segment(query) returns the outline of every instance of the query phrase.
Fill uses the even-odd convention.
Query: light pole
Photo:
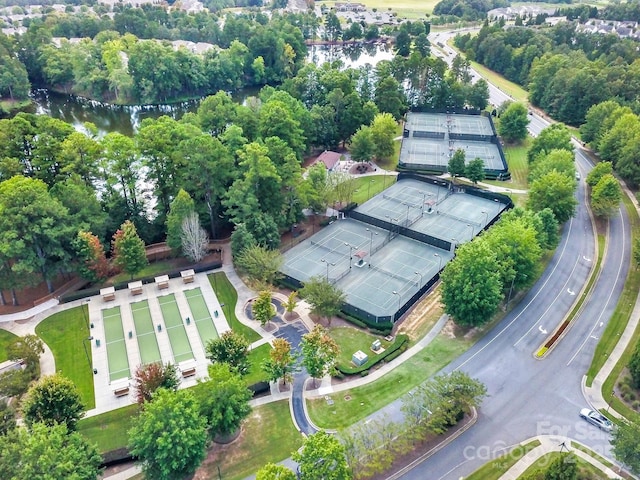
[[[93,340],[93,336],[89,336],[89,337],[84,338],[82,342],[87,360],[90,368],[94,374],[97,374],[97,369],[93,368],[92,364],[91,359],[88,352],[86,344],[87,341],[91,342]]]
[[[401,296],[398,292],[394,290],[392,293],[393,295],[397,295],[398,297],[398,311],[400,308],[401,300]]]
[[[366,228],[366,232],[367,230],[370,234],[370,245],[369,256],[371,260],[372,254],[372,242],[374,234],[377,236],[378,234],[378,232],[374,232],[368,228]]]
[[[453,252],[455,252],[455,249],[457,245],[457,239],[455,238],[451,238],[452,253]]]
[[[486,211],[481,211],[481,214],[485,215],[485,223],[484,221],[485,228],[488,223],[488,212]]]
[[[345,246],[349,247],[349,269],[353,268],[352,267],[352,252],[354,248],[352,245],[346,242],[345,241]]]
[[[438,272],[440,272],[441,268],[442,261],[442,257],[438,253],[434,253],[434,257],[437,257],[439,259],[439,263]]]
[[[368,186],[368,192],[367,197],[368,199],[372,198],[370,196],[370,191],[371,185],[374,181],[374,179],[370,179]]]
[[[85,299],[87,300],[83,301],[82,310],[84,319],[87,326],[88,331],[90,331],[90,324],[88,314],[88,304],[90,300],[91,299]]]
[[[326,277],[327,283],[329,280],[329,268],[330,266],[334,266],[337,264],[328,262],[326,259],[321,259],[321,262],[326,263]]]
[[[422,281],[423,277],[421,273],[417,271],[415,271],[414,274],[419,275],[420,279],[419,288],[423,287],[422,286]]]

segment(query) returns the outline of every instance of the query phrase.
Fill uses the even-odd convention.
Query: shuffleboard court
[[[170,343],[173,353],[175,363],[178,364],[183,361],[194,358],[192,350],[174,294],[167,295],[158,297],[158,301],[161,309]]]
[[[130,371],[121,316],[120,307],[116,306],[111,308],[102,310],[102,317],[105,333],[105,340],[110,382],[120,379],[130,377]]]
[[[200,288],[199,287],[184,292],[186,298],[190,309],[203,345],[204,347],[211,340],[219,338],[218,334]]]
[[[139,302],[132,303],[130,306],[132,312],[140,354],[142,364],[147,364],[162,361],[157,339],[155,335],[152,317],[147,299]]]

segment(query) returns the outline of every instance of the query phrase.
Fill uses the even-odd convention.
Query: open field
[[[74,382],[80,393],[85,409],[89,410],[95,407],[95,399],[92,366],[92,354],[90,346],[85,350],[83,343],[90,335],[87,323],[88,319],[87,304],[53,314],[41,322],[36,328],[36,333],[49,347],[54,355],[56,370]]]

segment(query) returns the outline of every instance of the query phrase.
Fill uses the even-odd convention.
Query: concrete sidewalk
[[[604,464],[596,458],[574,447],[577,444],[584,448],[588,448],[577,442],[566,437],[556,436],[538,436],[523,441],[518,445],[524,445],[535,440],[540,441],[541,445],[531,450],[498,479],[501,480],[515,480],[521,477],[528,468],[532,465],[541,457],[553,452],[567,451],[572,453],[591,464],[606,474],[608,478],[613,478],[618,479],[622,478],[619,474]],[[508,458],[509,453],[505,454]]]

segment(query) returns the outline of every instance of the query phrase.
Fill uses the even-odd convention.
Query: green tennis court
[[[200,288],[196,288],[184,292],[191,311],[193,316],[193,320],[195,323],[203,344],[206,346],[209,341],[215,339],[220,338],[218,334]]]
[[[155,333],[151,314],[147,300],[132,303],[130,306],[132,312],[140,354],[142,364],[147,364],[162,361]]]
[[[184,360],[193,359],[194,357],[178,307],[174,294],[162,296],[157,298],[160,305],[170,343],[173,352],[175,364],[178,364]]]
[[[122,324],[120,308],[121,307],[117,306],[112,308],[102,310],[102,316],[105,333],[105,341],[109,371],[110,381],[130,377],[130,372],[125,341],[125,337]]]

